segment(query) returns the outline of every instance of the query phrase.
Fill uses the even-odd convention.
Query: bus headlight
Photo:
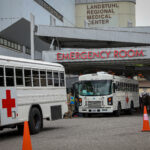
[[[107,100],[108,105],[113,105],[113,98],[111,97],[110,96]]]

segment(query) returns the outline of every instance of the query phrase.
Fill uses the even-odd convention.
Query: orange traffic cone
[[[144,106],[144,110],[143,119],[143,127],[142,131],[150,131],[149,122],[149,120],[147,112],[146,106]]]
[[[29,128],[28,123],[26,120],[24,123],[24,130],[23,141],[22,150],[32,150],[32,146],[31,142]]]

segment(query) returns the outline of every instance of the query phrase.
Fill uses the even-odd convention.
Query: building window
[[[15,42],[14,47],[17,51],[18,46]]]
[[[11,42],[11,48],[14,49],[14,44],[15,43]]]
[[[7,46],[7,41],[8,40],[4,39],[4,46]]]
[[[30,49],[26,47],[25,52],[25,53],[30,55],[31,54],[31,50]]]
[[[11,44],[9,40],[7,44],[9,48],[10,46],[11,48]]]
[[[0,45],[6,46],[6,47],[14,49],[18,51],[19,51],[23,52],[23,48],[22,45],[18,44],[14,42],[9,41],[3,38],[0,38]]]
[[[18,50],[21,51],[21,47],[18,43]]]
[[[4,43],[4,42],[3,38],[0,38],[0,45],[3,45]]]

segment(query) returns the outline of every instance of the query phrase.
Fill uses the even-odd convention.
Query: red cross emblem
[[[15,98],[11,98],[11,91],[10,90],[6,90],[6,99],[2,99],[2,108],[6,108],[7,110],[7,115],[8,117],[12,117],[12,111],[11,111],[13,107],[16,107],[15,102]]]
[[[128,95],[126,98],[126,101],[128,104],[129,100]]]

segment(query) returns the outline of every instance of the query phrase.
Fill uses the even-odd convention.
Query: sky
[[[150,0],[136,0],[136,26],[150,26]]]

